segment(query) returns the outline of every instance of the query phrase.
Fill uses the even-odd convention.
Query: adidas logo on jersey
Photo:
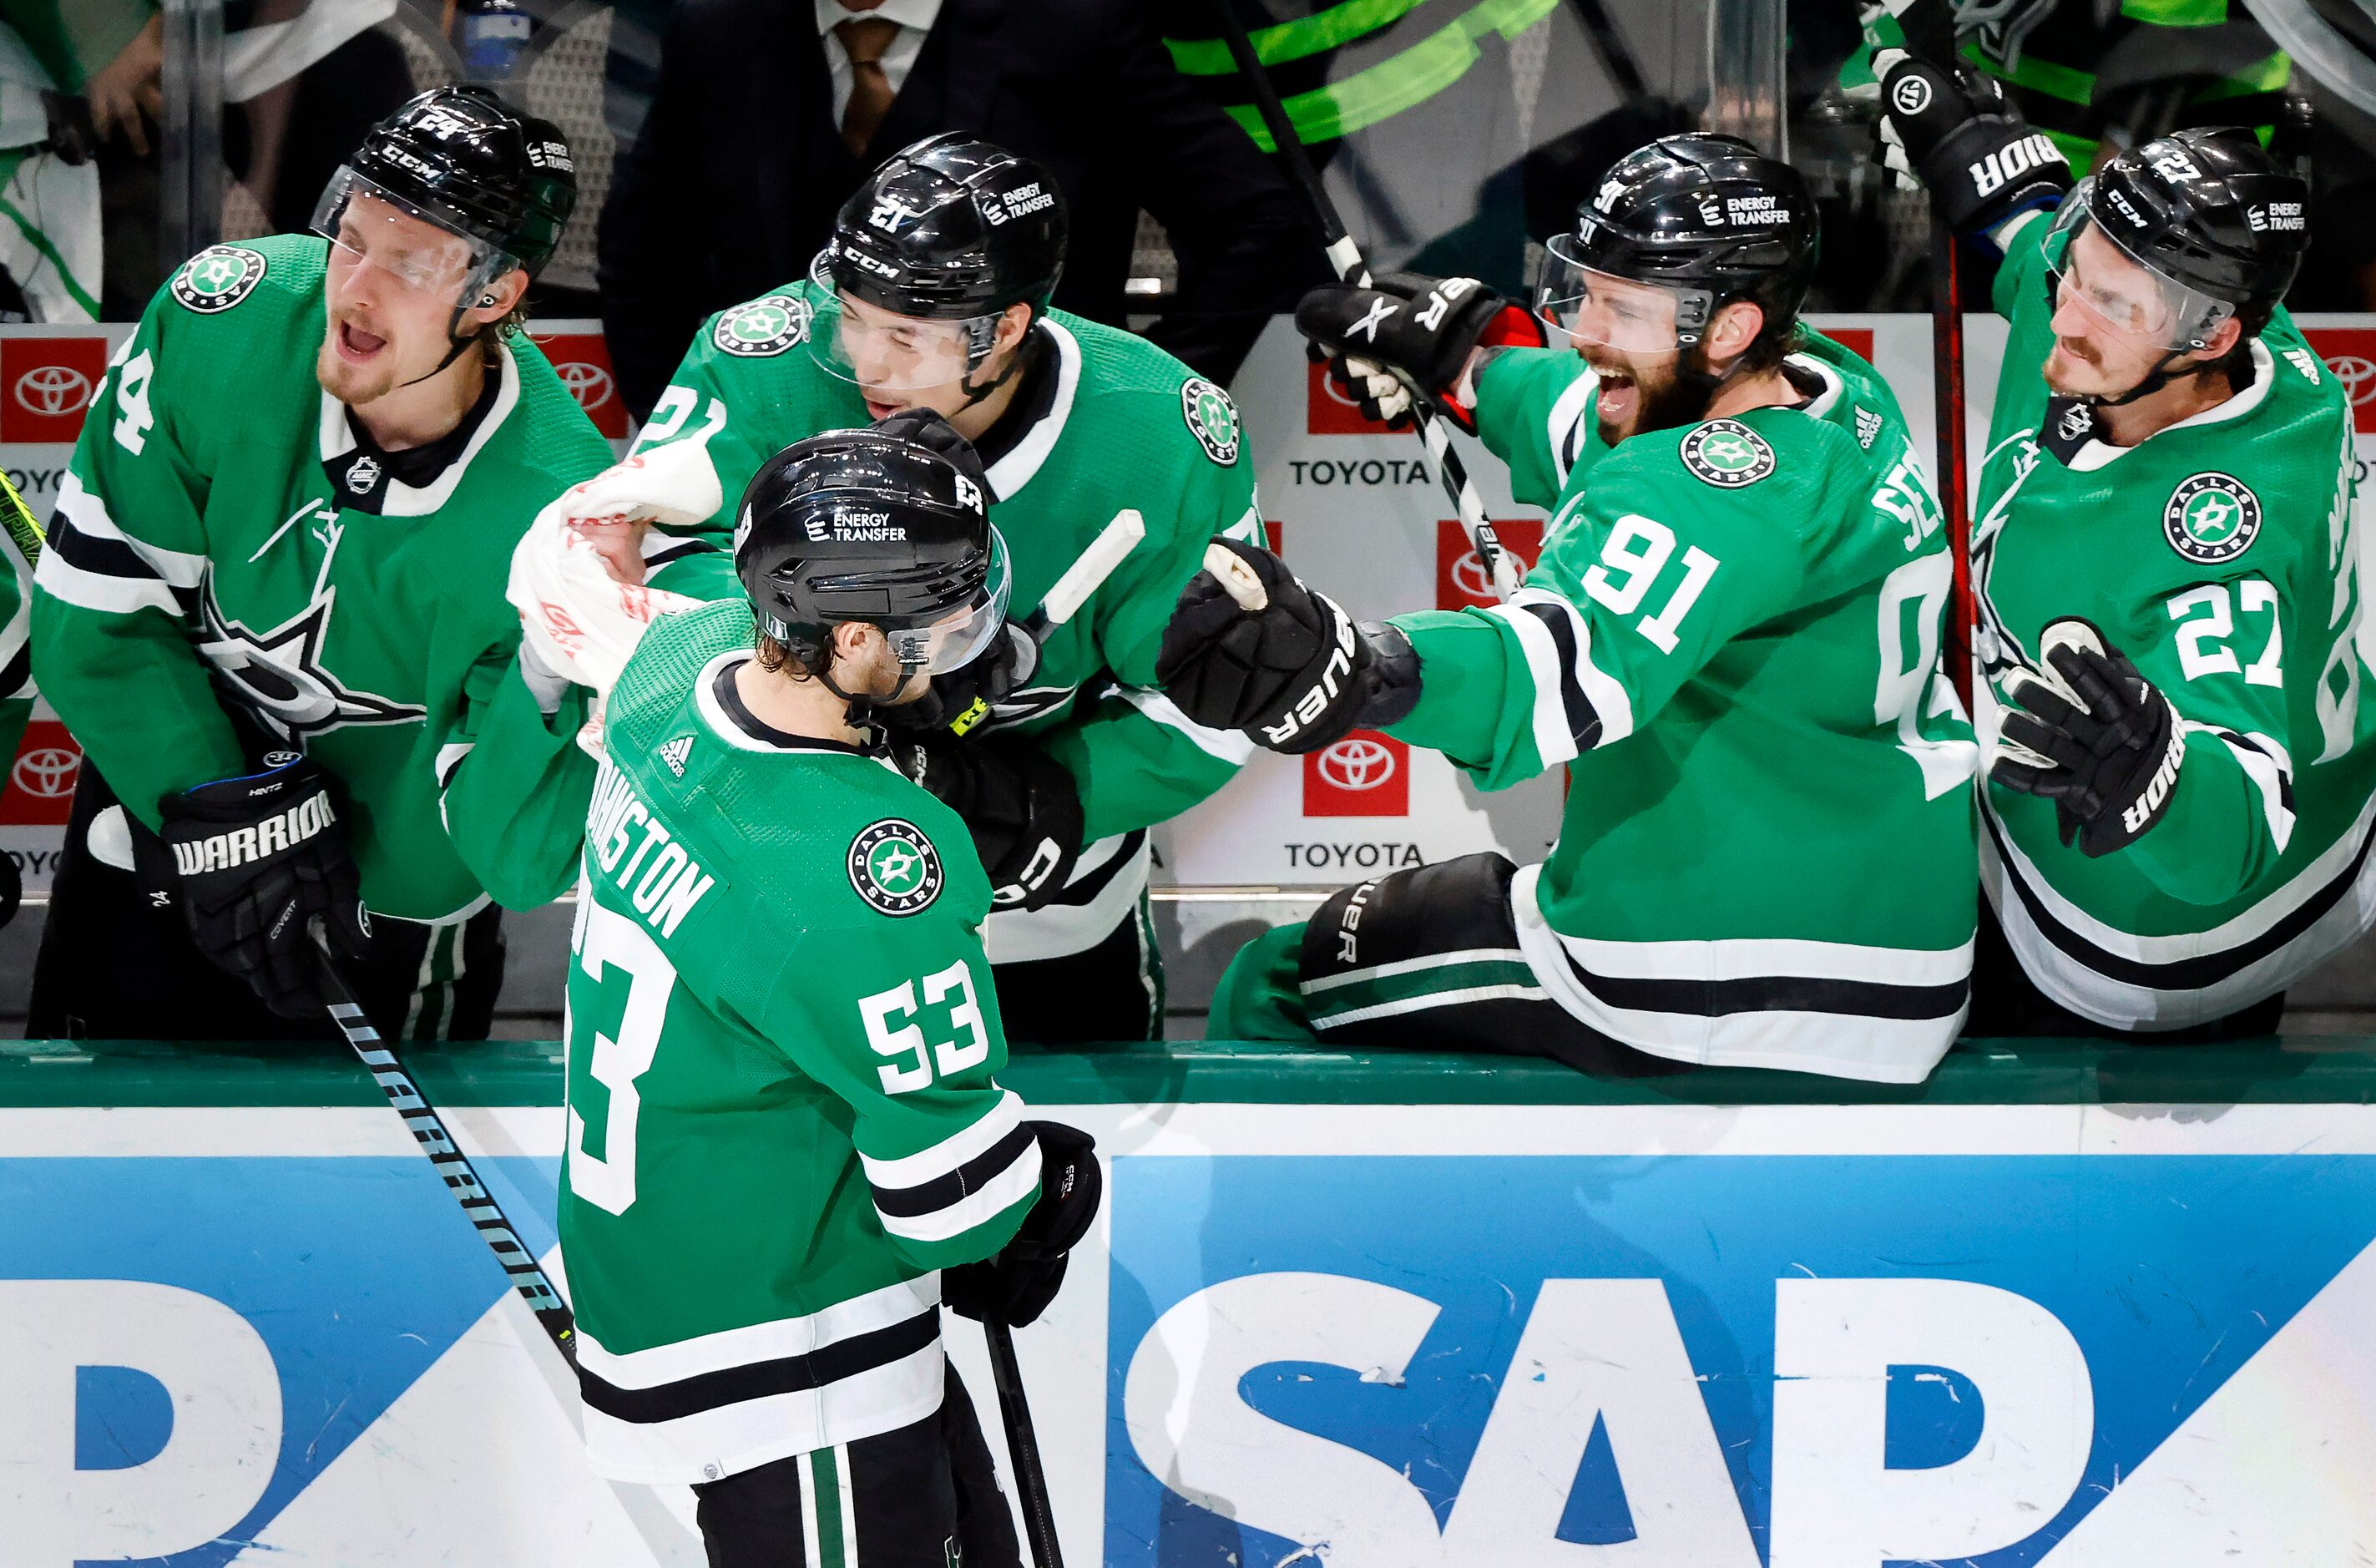
[[[692,735],[686,734],[666,742],[657,749],[656,754],[675,778],[683,778],[694,739]]]
[[[314,837],[337,819],[327,795],[318,791],[299,804],[256,824],[200,838],[172,844],[179,873],[185,877],[226,870],[268,859]]]
[[[1859,406],[1854,409],[1855,428],[1860,446],[1869,450],[1883,425],[1883,418],[1877,413]]]
[[[2284,350],[2284,357],[2313,385],[2318,385],[2323,377],[2317,357],[2306,349],[2293,348]]]

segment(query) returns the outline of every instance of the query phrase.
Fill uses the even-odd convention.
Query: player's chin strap
[[[832,656],[828,647],[814,675],[830,693],[846,704],[846,720],[853,730],[873,727],[873,712],[877,706],[892,706],[914,679],[926,673],[924,667],[901,664],[901,675],[887,694],[854,694],[845,691],[834,681],[831,671]]]
[[[431,371],[400,385],[398,390],[434,378],[451,366],[473,345],[484,341],[486,329],[465,335],[458,330],[471,309],[491,306],[497,303],[495,294],[482,291],[504,273],[498,272],[481,282],[465,290],[455,306],[448,324],[449,350]],[[475,306],[465,303],[474,289],[480,291]]]
[[[960,410],[972,407],[991,395],[1038,358],[1040,339],[1035,329],[1040,318],[1040,308],[1033,304],[1023,336],[1005,367],[995,378],[979,386],[971,379],[971,369],[959,383],[960,389],[966,396]],[[995,332],[995,317],[992,330]]]
[[[2194,369],[2181,372],[2177,369],[2194,350],[2191,347],[2168,350],[2132,389],[2116,398],[2095,396],[2080,398],[2079,401],[2098,408],[2113,408],[2125,406],[2155,393],[2183,376],[2203,374],[2225,368],[2225,359],[2203,362]]]

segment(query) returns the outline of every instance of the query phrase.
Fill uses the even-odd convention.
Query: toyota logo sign
[[[1397,764],[1392,751],[1379,741],[1361,737],[1349,737],[1331,744],[1321,753],[1316,766],[1323,779],[1338,789],[1361,792],[1383,786],[1394,777]]]
[[[1451,582],[1459,591],[1480,600],[1491,600],[1496,598],[1495,587],[1477,552],[1472,549],[1455,561],[1450,568]]]
[[[612,379],[609,372],[598,365],[583,362],[570,362],[554,365],[555,374],[582,409],[590,411],[600,407],[613,396]]]
[[[47,747],[28,750],[16,761],[11,777],[17,788],[32,797],[53,800],[67,797],[73,793],[81,759],[79,754],[70,749]]]
[[[2345,354],[2327,359],[2325,362],[2342,384],[2351,403],[2355,405],[2365,404],[2376,396],[2376,362],[2358,354]]]
[[[62,417],[81,410],[89,402],[93,386],[89,377],[72,366],[53,363],[38,366],[17,377],[12,393],[18,406],[29,412],[47,418]]]

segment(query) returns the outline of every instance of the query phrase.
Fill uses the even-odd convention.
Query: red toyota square
[[[1283,556],[1283,525],[1279,520],[1265,519],[1263,524],[1267,549],[1273,553]]]
[[[2355,327],[2306,328],[2305,336],[2329,370],[2338,378],[2352,406],[2356,431],[2376,432],[2376,329]]]
[[[1388,432],[1387,425],[1365,420],[1348,396],[1329,380],[1325,363],[1307,363],[1307,433],[1313,434],[1377,434]]]
[[[1456,520],[1438,520],[1436,606],[1442,610],[1489,606],[1498,601],[1491,583],[1463,525]],[[1531,519],[1493,519],[1491,524],[1503,547],[1516,555],[1525,569],[1530,570],[1540,553],[1542,522]]]
[[[0,442],[68,444],[78,438],[84,413],[105,373],[110,350],[103,337],[7,337],[0,339]]]
[[[1874,331],[1869,327],[1835,327],[1824,329],[1824,335],[1847,348],[1869,363],[1872,362],[1874,348]]]
[[[29,724],[0,799],[0,826],[66,826],[81,758],[80,749],[59,721],[37,719]]]
[[[606,439],[624,440],[630,432],[627,411],[612,374],[606,343],[600,332],[532,335],[563,383]]]
[[[1409,747],[1403,742],[1374,731],[1358,730],[1304,758],[1303,814],[1307,817],[1364,817],[1408,816],[1409,810]]]

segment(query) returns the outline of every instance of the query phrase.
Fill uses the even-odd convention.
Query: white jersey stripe
[[[919,1186],[953,1172],[991,1149],[1020,1124],[1024,1102],[1012,1091],[1004,1091],[999,1101],[978,1120],[933,1146],[904,1158],[880,1159],[861,1155],[871,1187],[897,1189]]]
[[[939,1274],[934,1272],[857,1296],[812,1314],[743,1326],[633,1352],[607,1350],[581,1324],[578,1336],[580,1365],[607,1383],[624,1389],[647,1389],[744,1365],[808,1354],[822,1347],[885,1328],[936,1308],[940,1301]]]
[[[1120,691],[1122,698],[1154,721],[1182,734],[1206,753],[1234,766],[1242,766],[1250,760],[1255,746],[1241,731],[1207,729],[1190,719],[1163,693],[1147,688],[1127,687]]]
[[[1004,1170],[980,1187],[939,1209],[921,1215],[889,1215],[877,1206],[876,1215],[887,1234],[927,1244],[946,1241],[984,1224],[1013,1206],[1028,1199],[1039,1183],[1043,1161],[1036,1138],[1024,1146]]]
[[[205,554],[165,549],[125,533],[110,516],[101,498],[88,490],[70,469],[62,480],[56,508],[76,529],[96,541],[121,544],[129,549],[167,584],[178,588],[194,589],[199,586],[208,564]]]
[[[1501,619],[1515,633],[1534,689],[1530,718],[1533,744],[1544,770],[1566,763],[1577,755],[1576,741],[1571,731],[1562,694],[1562,686],[1558,651],[1548,629],[1529,612],[1513,612],[1510,606],[1494,606],[1484,612]]]
[[[159,577],[137,578],[91,573],[69,564],[56,550],[45,551],[35,573],[35,586],[62,602],[102,613],[125,614],[152,609],[178,620],[183,612],[171,588]]]

